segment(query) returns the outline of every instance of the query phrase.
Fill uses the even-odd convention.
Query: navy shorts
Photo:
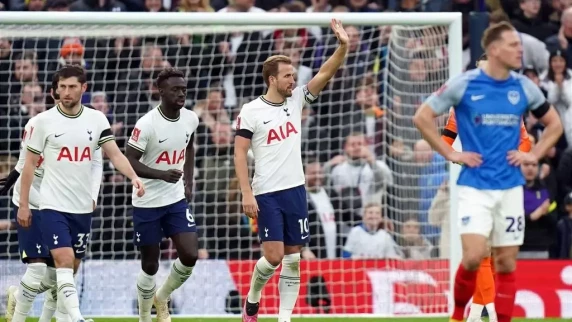
[[[308,216],[307,203],[307,196],[305,186],[303,185],[288,189],[262,194],[255,196],[259,209],[257,222],[260,241],[281,241],[288,246],[294,246],[307,244],[310,240]]]
[[[141,246],[155,245],[160,243],[164,237],[171,237],[180,233],[193,232],[197,232],[196,224],[193,216],[190,211],[188,203],[184,199],[173,204],[155,208],[149,208],[133,207],[134,245]]]
[[[76,259],[82,259],[85,255],[87,250],[90,237],[90,233],[92,213],[82,214],[74,214],[62,212],[50,209],[44,209],[39,212],[42,217],[42,231],[43,239],[50,250],[67,247],[73,248]]]
[[[19,252],[22,262],[27,263],[29,259],[45,258],[47,262],[51,257],[48,247],[43,241],[41,228],[42,226],[42,218],[39,210],[31,210],[32,219],[30,227],[26,228],[20,226],[17,221],[17,215],[19,207],[13,204],[13,214],[17,227]]]

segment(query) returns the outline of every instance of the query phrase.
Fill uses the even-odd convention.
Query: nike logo
[[[192,227],[196,225],[194,224],[192,224],[188,223],[188,227]]]
[[[309,235],[305,235],[307,236],[302,236],[301,239],[303,240],[309,237]]]
[[[485,98],[485,95],[472,95],[471,98],[472,101],[477,101],[482,99]]]
[[[159,143],[163,143],[164,142],[169,139],[167,138],[168,139],[160,140],[159,139]]]
[[[62,133],[60,134],[56,134],[54,135],[56,138],[61,136],[65,134],[66,133]]]
[[[272,121],[273,120],[271,120],[263,122],[263,124],[266,124]]]

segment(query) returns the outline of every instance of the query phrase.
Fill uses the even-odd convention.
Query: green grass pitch
[[[363,318],[359,317],[353,318],[323,318],[292,318],[292,322],[339,322],[343,321],[345,322],[354,321],[358,322],[363,321],[398,322],[447,322],[448,318]],[[241,318],[173,318],[173,322],[240,322]],[[570,322],[570,319],[513,319],[512,322]],[[93,322],[136,322],[139,320],[135,318],[96,318]],[[260,318],[258,322],[275,322],[277,318]],[[28,318],[26,322],[36,322],[37,319]],[[0,321],[5,321],[2,317]]]

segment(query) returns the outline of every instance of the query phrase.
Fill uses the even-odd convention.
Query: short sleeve
[[[296,102],[299,106],[300,110],[302,110],[305,105],[306,104],[310,104],[314,102],[317,98],[317,96],[313,95],[309,90],[306,84],[305,86],[300,86],[294,89],[292,97]]]
[[[198,115],[193,111],[188,111],[191,113],[190,115],[192,126],[192,132],[194,133],[198,127],[200,122]]]
[[[448,80],[441,88],[431,95],[425,102],[434,112],[438,114],[442,114],[449,110],[450,108],[458,105],[462,98],[467,87],[468,83],[468,78],[466,74],[462,74]]]
[[[35,122],[31,126],[30,124],[29,130],[26,134],[26,149],[31,152],[40,155],[44,150],[46,142],[47,137],[46,130],[46,125],[47,125],[45,121]]]
[[[256,121],[250,110],[247,108],[243,107],[240,113],[237,118],[236,123],[236,135],[244,137],[251,140],[253,134],[256,129]]]
[[[129,139],[127,144],[131,147],[140,152],[144,153],[146,149],[146,146],[152,134],[153,128],[147,125],[147,118],[141,118],[136,124]]]
[[[27,141],[29,137],[30,128],[31,126],[32,120],[31,120],[25,125],[24,130],[22,136],[20,153],[19,156],[15,169],[17,172],[21,173],[23,168],[25,164],[25,160],[27,144]]]
[[[520,81],[528,103],[528,109],[533,111],[548,103],[547,102],[546,99],[540,88],[533,82],[525,76],[521,76]]]
[[[349,233],[345,244],[342,251],[352,254],[356,252],[356,238],[357,230],[355,229],[360,229],[355,227],[354,227]]]
[[[111,127],[109,121],[106,116],[102,113],[98,111],[99,118],[98,122],[99,120],[100,137],[98,143],[99,147],[100,146],[109,141],[111,141],[115,139],[113,134],[111,131]]]

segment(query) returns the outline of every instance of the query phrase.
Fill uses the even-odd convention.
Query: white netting
[[[440,246],[448,235],[429,223],[429,216],[438,227],[448,215],[448,194],[443,190],[440,194],[443,202],[430,212],[431,203],[447,175],[446,163],[425,150],[411,119],[418,105],[448,78],[447,27],[375,26],[346,26],[351,42],[347,62],[307,111],[303,126],[303,152],[306,162],[317,159],[325,171],[329,198],[309,198],[312,239],[310,249],[318,259],[303,260],[303,286],[296,313],[378,314],[412,313],[416,314],[447,313],[446,296],[449,273],[445,259],[449,245]],[[328,28],[316,26],[284,30],[269,26],[212,27],[182,26],[131,26],[122,29],[116,26],[0,25],[0,95],[0,175],[5,176],[13,166],[18,155],[21,131],[28,118],[50,106],[49,85],[52,74],[63,63],[80,63],[87,69],[89,88],[83,101],[108,115],[119,146],[123,148],[136,120],[158,104],[158,94],[153,80],[164,66],[173,66],[185,71],[188,79],[188,106],[201,116],[201,124],[197,130],[196,185],[192,208],[200,227],[201,243],[211,261],[201,261],[187,285],[173,299],[175,313],[183,314],[224,314],[239,310],[240,302],[225,304],[227,297],[236,289],[241,299],[245,297],[254,260],[261,255],[253,224],[241,213],[239,190],[233,167],[232,135],[234,120],[242,104],[262,94],[265,89],[261,76],[262,62],[271,54],[284,53],[293,59],[300,84],[307,83],[336,48],[337,42]],[[132,244],[130,186],[106,159],[104,163],[104,178],[98,207],[92,225],[91,249],[78,278],[82,309],[86,315],[135,315],[135,277],[139,269],[137,250]],[[370,201],[382,202],[387,222],[386,229],[394,241],[398,259],[340,260],[348,230],[361,222],[361,209]],[[0,231],[0,289],[16,282],[24,267],[19,261],[15,230]],[[342,160],[346,136],[357,132],[365,134],[365,147],[379,159],[375,171],[352,176],[352,171],[362,169],[362,162]],[[277,314],[278,294],[275,280],[265,290],[261,313]],[[11,218],[9,198],[0,197],[0,220]],[[174,259],[176,253],[169,242],[164,242],[162,260]],[[169,268],[167,264],[161,266],[159,278],[161,282]],[[344,176],[336,175],[336,166],[345,165]],[[305,171],[314,174],[320,170],[314,164]],[[325,207],[330,202],[334,215]],[[316,184],[315,175],[307,183]],[[320,286],[320,277],[324,279],[325,287]]]

